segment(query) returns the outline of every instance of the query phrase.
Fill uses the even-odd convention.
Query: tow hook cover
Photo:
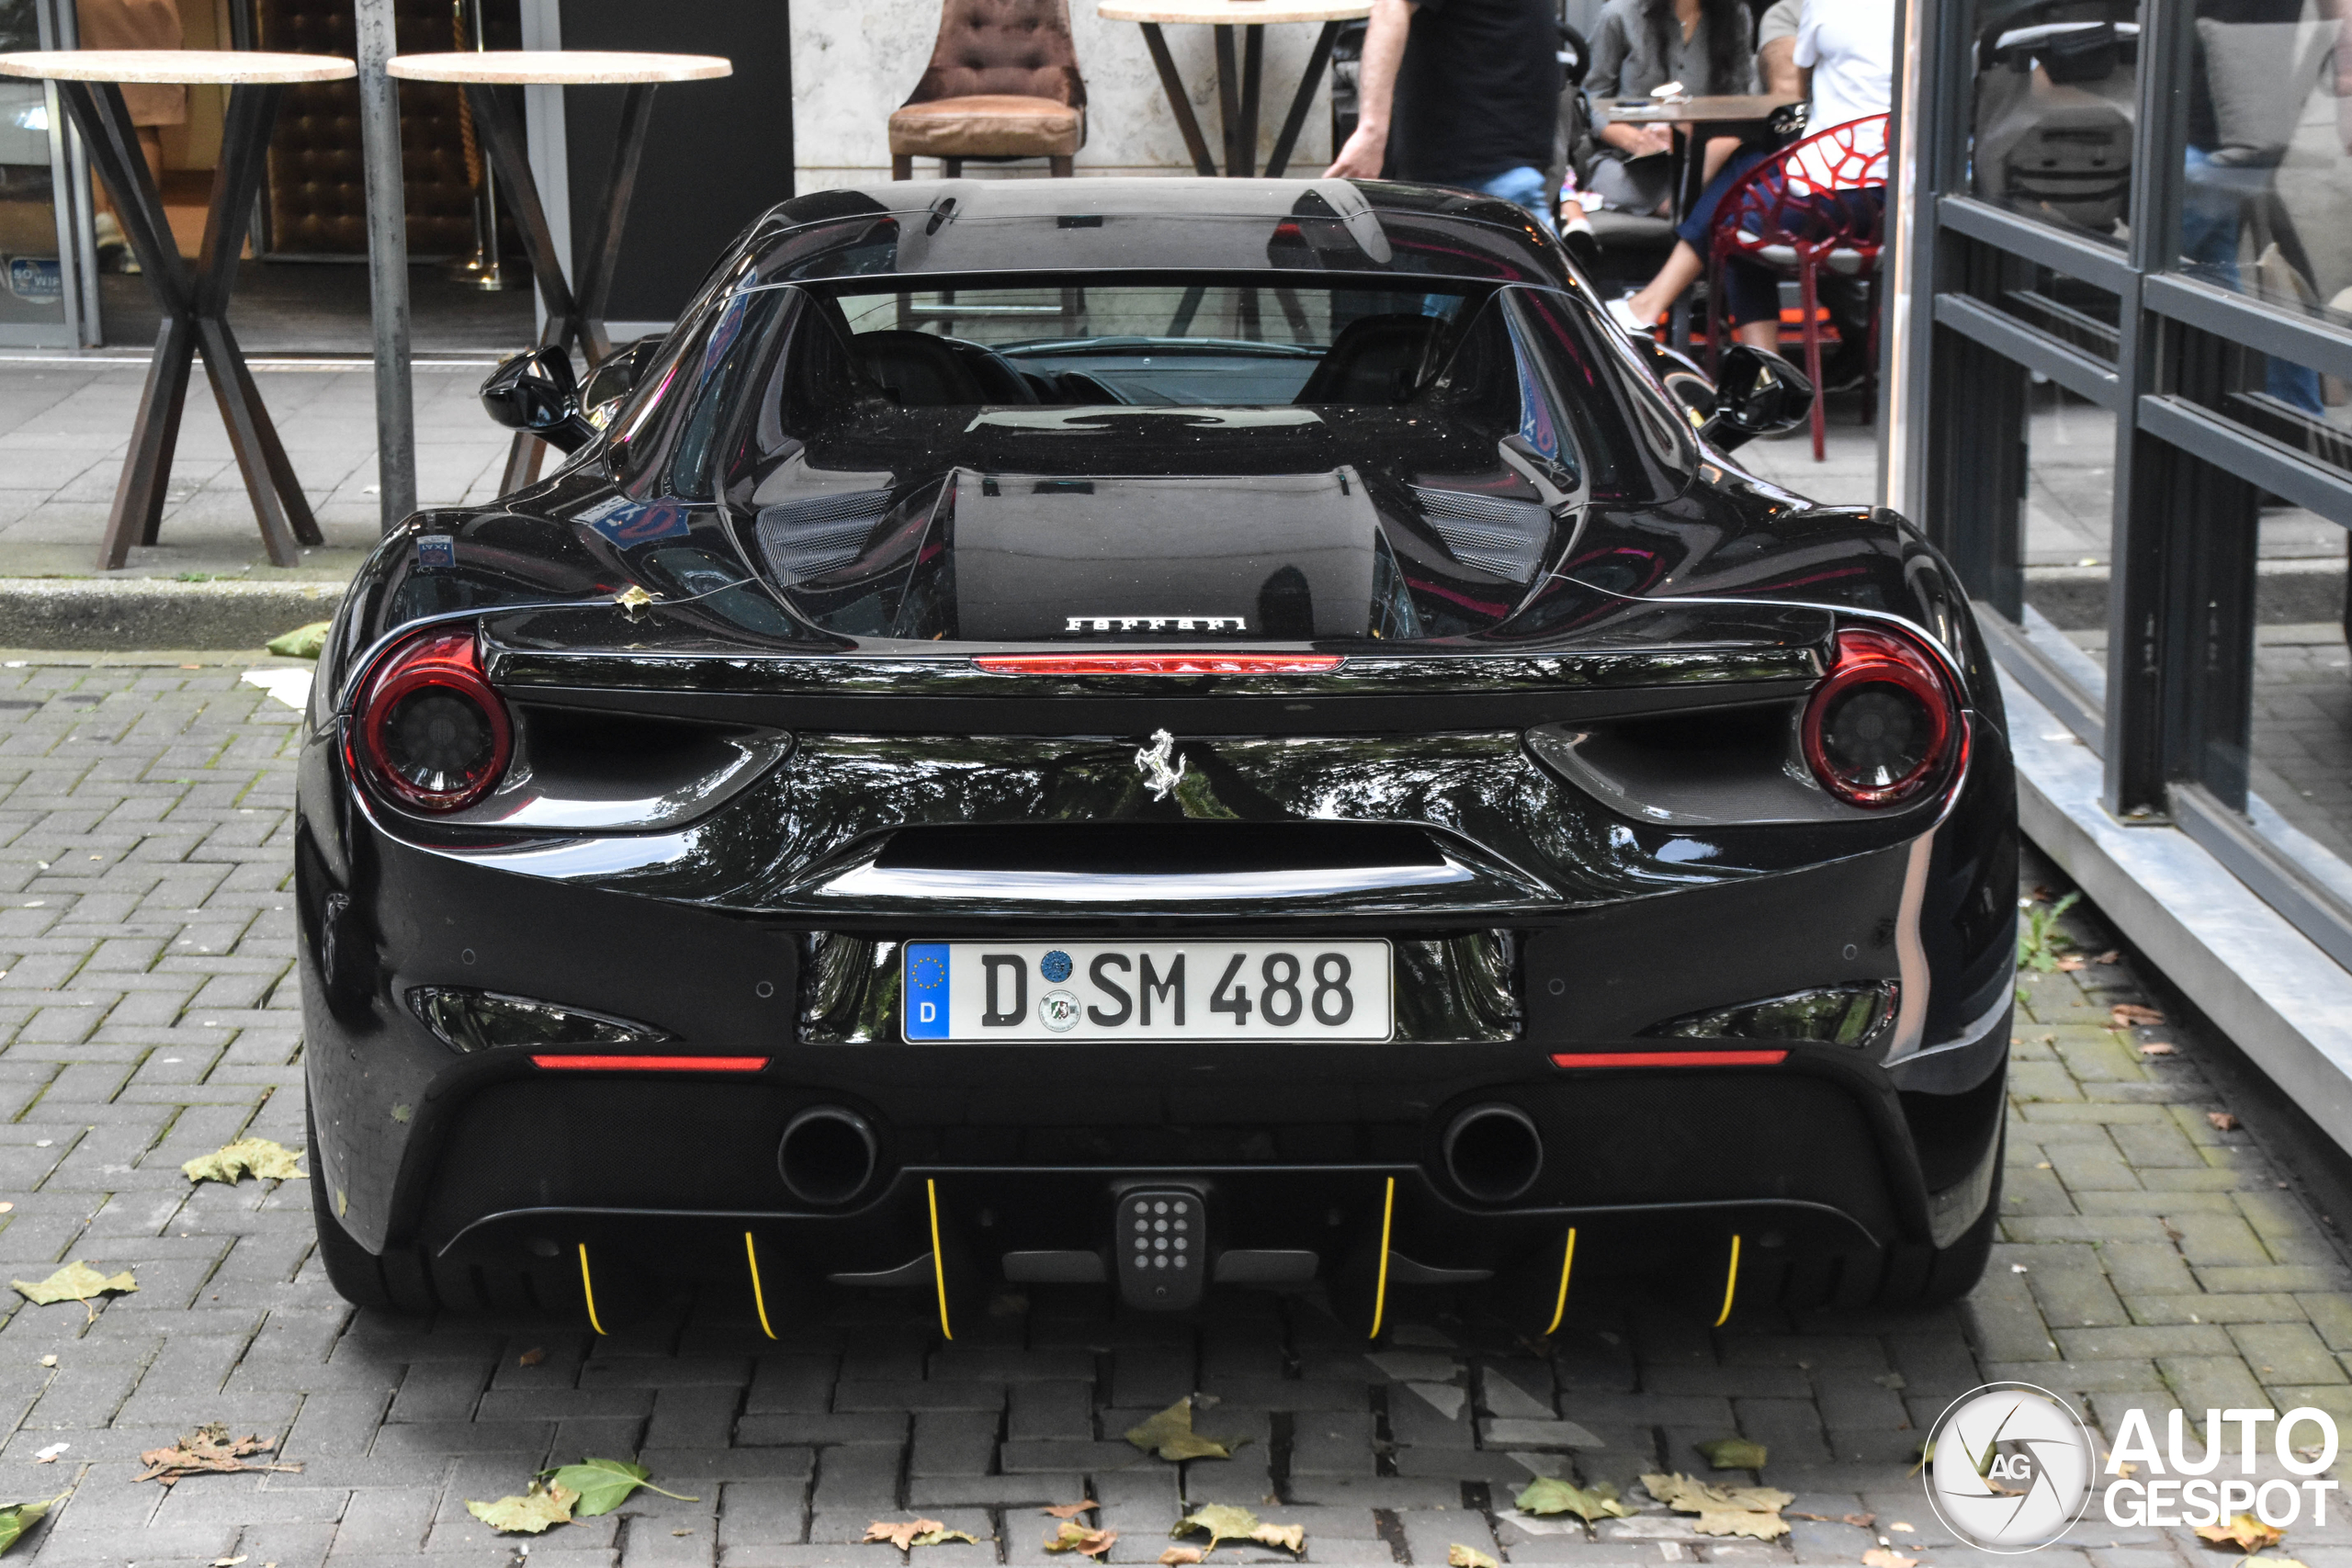
[[[1128,1306],[1147,1310],[1173,1311],[1193,1307],[1200,1301],[1208,1271],[1205,1205],[1201,1193],[1193,1189],[1159,1187],[1128,1189],[1118,1197],[1114,1250],[1122,1298]]]

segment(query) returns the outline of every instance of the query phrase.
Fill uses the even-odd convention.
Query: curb
[[[334,616],[345,585],[333,581],[260,582],[235,581],[185,582],[168,579],[120,578],[107,580],[22,578],[0,580],[0,642],[24,649],[252,649],[297,626]]]

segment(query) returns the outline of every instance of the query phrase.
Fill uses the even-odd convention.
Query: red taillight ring
[[[1902,804],[1921,793],[1951,763],[1962,728],[1956,698],[1946,675],[1929,654],[1897,634],[1878,629],[1849,628],[1838,632],[1833,666],[1808,700],[1801,728],[1804,753],[1816,779],[1835,796],[1853,806],[1876,808]],[[1824,731],[1827,709],[1842,695],[1870,684],[1889,684],[1914,697],[1927,712],[1931,727],[1921,761],[1899,778],[1883,784],[1862,784],[1839,774],[1827,754]]]
[[[356,771],[363,772],[379,786],[406,805],[435,812],[453,811],[472,804],[494,785],[512,757],[512,733],[503,703],[482,673],[471,632],[426,632],[387,656],[373,674],[359,704],[346,744],[346,759]],[[492,738],[489,760],[458,789],[427,790],[400,773],[390,761],[385,728],[401,699],[427,687],[445,688],[469,700],[480,711]]]

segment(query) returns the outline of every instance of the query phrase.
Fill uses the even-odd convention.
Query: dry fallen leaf
[[[633,623],[639,618],[645,606],[655,604],[653,596],[641,586],[633,584],[614,596],[613,603],[623,609],[625,615]]]
[[[928,1518],[919,1518],[910,1521],[870,1521],[863,1542],[886,1542],[899,1548],[902,1552],[910,1551],[913,1547],[939,1545],[956,1540],[978,1545],[977,1539],[967,1532],[947,1529],[939,1521]]]
[[[1072,1519],[1081,1513],[1094,1510],[1099,1505],[1093,1500],[1088,1499],[1073,1504],[1050,1506],[1041,1508],[1040,1513],[1063,1520]]]
[[[1904,1555],[1889,1548],[1873,1548],[1863,1554],[1861,1561],[1865,1568],[1917,1568],[1917,1559]]]
[[[2165,1014],[2158,1010],[2136,1004],[2118,1003],[2110,1008],[2110,1019],[2114,1027],[2122,1028],[2135,1025],[2153,1026],[2165,1022]]]
[[[1447,1560],[1450,1568],[1501,1568],[1498,1561],[1491,1555],[1462,1543],[1451,1543]]]
[[[470,1514],[501,1533],[540,1534],[553,1526],[571,1522],[571,1507],[577,1495],[560,1484],[543,1486],[535,1480],[524,1495],[511,1495],[488,1503],[468,1499],[466,1506]]]
[[[1124,1434],[1126,1441],[1168,1461],[1204,1458],[1231,1459],[1231,1444],[1193,1433],[1192,1397],[1186,1396]]]
[[[232,1440],[223,1423],[208,1423],[180,1440],[176,1446],[143,1451],[139,1460],[150,1468],[135,1480],[159,1480],[167,1487],[185,1476],[208,1472],[300,1472],[300,1463],[246,1463],[247,1457],[274,1450],[275,1440],[255,1435]]]
[[[2080,955],[2067,954],[2057,957],[2055,961],[2056,969],[2060,972],[2071,973],[2079,971],[2085,968],[2087,961]]]
[[[1521,1512],[1541,1517],[1569,1513],[1590,1522],[1608,1517],[1629,1517],[1632,1511],[1620,1501],[1613,1486],[1605,1482],[1596,1482],[1589,1489],[1581,1489],[1559,1478],[1536,1478],[1516,1496],[1515,1506]]]
[[[1304,1533],[1301,1525],[1276,1526],[1261,1523],[1252,1510],[1227,1505],[1206,1505],[1196,1508],[1179,1522],[1171,1535],[1195,1529],[1210,1536],[1208,1551],[1213,1553],[1216,1546],[1227,1540],[1254,1540],[1263,1544],[1282,1547],[1296,1554],[1304,1550]]]
[[[1170,1547],[1159,1556],[1159,1562],[1165,1568],[1183,1568],[1187,1565],[1202,1563],[1204,1555],[1200,1548],[1190,1546],[1179,1545]]]
[[[303,1179],[305,1175],[299,1163],[300,1154],[266,1138],[246,1138],[231,1143],[213,1153],[186,1161],[180,1168],[191,1184],[210,1180],[232,1185],[247,1175],[263,1179]]]
[[[36,1304],[50,1304],[69,1300],[86,1303],[102,1295],[131,1292],[138,1288],[130,1270],[107,1276],[85,1261],[76,1261],[61,1269],[39,1283],[12,1280],[11,1284],[18,1292]]]
[[[1723,1487],[1702,1483],[1678,1472],[1673,1474],[1645,1474],[1641,1479],[1653,1496],[1678,1511],[1697,1514],[1697,1533],[1719,1536],[1742,1536],[1770,1541],[1790,1533],[1791,1528],[1779,1512],[1793,1500],[1793,1495],[1770,1487]]]
[[[1075,1552],[1082,1556],[1100,1558],[1118,1540],[1118,1530],[1107,1529],[1090,1529],[1072,1518],[1063,1518],[1055,1534],[1045,1538],[1044,1550],[1050,1553]]]
[[[2252,1513],[2239,1513],[2226,1523],[2197,1527],[2195,1532],[2199,1538],[2216,1544],[2233,1544],[2249,1555],[2277,1544],[2283,1537],[2283,1530],[2262,1522]]]
[[[2109,950],[2097,956],[2094,962],[2105,965],[2110,965],[2119,962],[2121,956],[2120,950]]]
[[[1767,1446],[1743,1438],[1729,1438],[1693,1445],[1714,1470],[1760,1469],[1768,1461]]]
[[[2148,1042],[2141,1043],[2138,1048],[2142,1055],[2153,1056],[2168,1055],[2177,1054],[2177,1047],[2171,1043],[2163,1042]]]
[[[2206,1118],[2211,1125],[2219,1131],[2229,1132],[2237,1130],[2240,1124],[2234,1114],[2225,1111],[2209,1111]],[[2218,1527],[2199,1527],[2203,1528],[2220,1528]]]
[[[543,1363],[547,1358],[547,1352],[544,1348],[534,1347],[522,1352],[518,1357],[518,1365],[525,1367],[532,1367]]]

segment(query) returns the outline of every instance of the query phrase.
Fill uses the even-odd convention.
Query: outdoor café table
[[[1264,171],[1266,178],[1283,175],[1329,62],[1340,23],[1370,16],[1371,0],[1100,0],[1096,13],[1106,20],[1138,22],[1196,172],[1209,177],[1218,174],[1160,28],[1162,24],[1213,25],[1227,175],[1252,176],[1260,114],[1264,26],[1280,23],[1317,22],[1322,27]],[[1236,73],[1235,28],[1242,29],[1241,66]]]
[[[662,52],[518,51],[396,55],[386,67],[393,78],[457,85],[463,90],[522,240],[547,314],[540,346],[570,348],[576,343],[591,367],[612,352],[605,317],[619,246],[650,117],[654,89],[659,84],[727,77],[732,63],[721,57]],[[551,232],[529,164],[524,125],[496,87],[507,85],[626,85],[611,168],[605,185],[602,207],[590,221],[578,288],[572,288]],[[544,452],[543,443],[520,432],[512,445],[501,491],[511,491],[530,480]]]
[[[53,81],[111,197],[118,220],[164,317],[99,556],[100,570],[123,567],[131,544],[155,544],[193,358],[200,351],[271,561],[286,567],[300,564],[300,545],[319,545],[322,536],[225,316],[284,86],[354,77],[354,62],[338,57],[293,53],[165,50],[162,51],[63,51],[0,54],[0,74]],[[227,85],[231,91],[199,257],[193,271],[181,256],[119,85],[122,84]]]
[[[1634,100],[1609,104],[1608,112],[1616,124],[1668,126],[1674,138],[1676,167],[1673,216],[1678,225],[1695,207],[1704,186],[1704,149],[1710,140],[1724,136],[1744,137],[1769,124],[1780,108],[1807,101],[1801,96],[1768,95],[1695,96],[1676,101]]]

